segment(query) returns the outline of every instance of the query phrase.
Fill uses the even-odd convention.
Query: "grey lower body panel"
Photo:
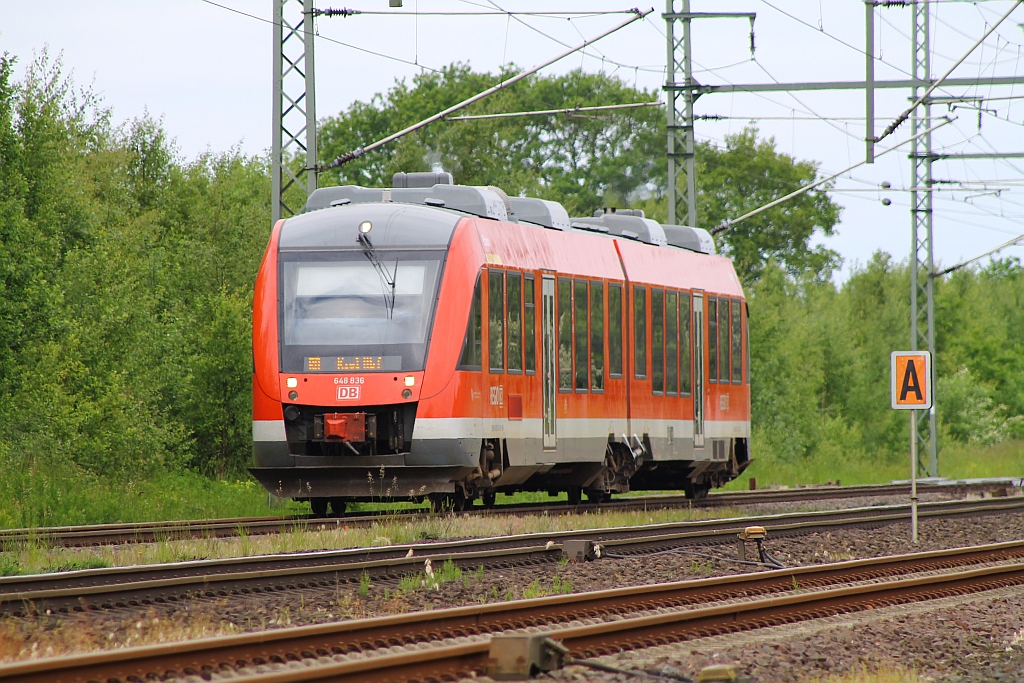
[[[256,467],[291,467],[295,465],[294,458],[289,452],[287,442],[283,440],[279,441],[254,441],[254,459]]]
[[[455,482],[468,476],[474,469],[456,465],[431,466],[368,464],[297,465],[290,467],[255,467],[248,469],[267,490],[281,497],[302,498],[339,497],[358,500],[409,499],[436,493],[454,493]],[[379,458],[364,458],[369,461]]]

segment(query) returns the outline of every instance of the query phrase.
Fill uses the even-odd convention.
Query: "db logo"
[[[355,400],[359,398],[360,392],[360,386],[338,386],[338,392],[337,396],[338,400]]]

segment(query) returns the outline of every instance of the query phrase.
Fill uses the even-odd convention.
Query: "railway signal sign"
[[[927,351],[894,351],[891,355],[891,405],[893,409],[912,410],[926,410],[932,407],[931,354]]]

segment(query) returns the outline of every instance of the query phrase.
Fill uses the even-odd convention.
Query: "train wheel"
[[[313,498],[308,502],[310,502],[312,513],[315,517],[322,518],[327,516],[328,510],[329,499],[325,498]]]
[[[592,490],[586,492],[588,502],[592,504],[599,504],[608,500],[610,500],[610,495],[602,491]]]
[[[684,492],[687,498],[691,500],[697,500],[706,498],[711,487],[710,484],[702,484],[695,482],[687,482],[684,486]]]
[[[457,488],[455,494],[450,497],[450,507],[453,511],[458,512],[464,511],[467,507],[467,499],[464,490],[460,488]]]
[[[332,517],[340,517],[344,515],[346,508],[346,500],[339,498],[333,498],[329,499]]]
[[[446,494],[440,493],[433,493],[428,496],[429,499],[431,512],[438,514],[444,512],[447,508],[446,500],[447,498]]]
[[[582,491],[580,487],[569,487],[567,491],[568,503],[569,505],[576,506],[580,504],[582,496]]]
[[[483,507],[489,509],[493,508],[496,503],[496,492],[484,492],[482,495],[482,499]]]

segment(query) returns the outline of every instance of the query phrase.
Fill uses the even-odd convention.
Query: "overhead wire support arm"
[[[754,209],[734,219],[727,220],[710,231],[713,235],[724,231],[736,224],[815,188],[867,163],[863,160],[839,171],[802,187],[786,195]],[[937,124],[918,133],[914,136],[874,154],[876,159],[938,129],[956,120],[955,118],[947,118],[942,122]]]
[[[867,85],[865,81],[821,81],[819,82],[797,82],[697,85],[692,86],[698,95],[742,92],[746,93],[833,90],[850,90],[863,89]],[[1024,75],[1012,76],[986,76],[966,78],[947,78],[942,85],[948,87],[958,86],[977,87],[1024,84]],[[913,79],[895,79],[891,80],[874,80],[873,87],[877,89],[900,89],[929,86],[929,82]],[[678,85],[674,89],[683,90],[686,86]],[[672,89],[668,85],[665,89]]]
[[[564,114],[568,115],[580,113],[642,108],[663,105],[658,101],[612,105],[607,105],[530,111],[461,116],[455,117],[446,117],[446,121],[462,121],[509,118],[532,116]]]
[[[560,17],[586,17],[603,16],[617,14],[630,14],[636,12],[636,8],[620,10],[566,11],[507,11],[503,10],[467,11],[426,11],[404,12],[389,11],[324,8],[311,10],[314,17],[322,16],[331,17],[338,16],[345,17],[357,15],[369,15],[399,17],[421,16],[448,16],[471,17],[516,16]]]
[[[325,166],[320,167],[321,171],[339,167],[367,153],[424,127],[508,87],[521,80],[575,53],[644,17],[653,12],[652,8],[645,11],[633,9],[634,16],[591,39],[585,41],[536,66],[503,81],[490,88],[404,129],[339,157]]]

